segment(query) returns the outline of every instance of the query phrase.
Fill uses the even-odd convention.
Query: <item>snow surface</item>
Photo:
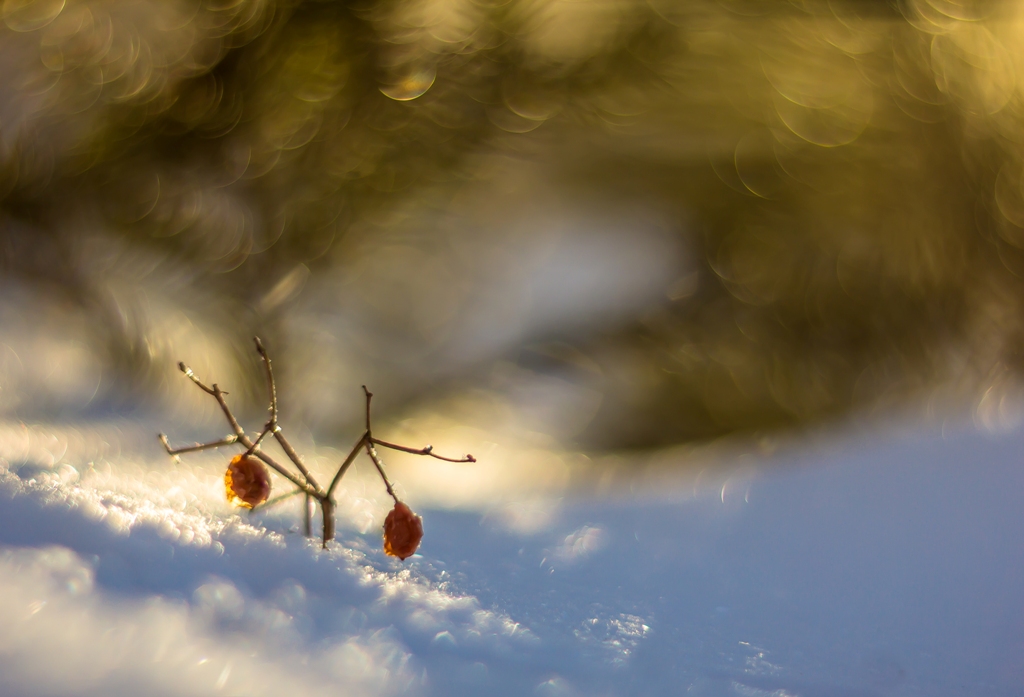
[[[419,554],[403,563],[382,555],[378,529],[387,507],[355,478],[340,495],[340,541],[324,551],[298,534],[295,506],[241,516],[222,501],[219,461],[207,458],[175,466],[160,458],[150,432],[125,423],[72,428],[5,424],[0,432],[0,695],[664,695],[778,697],[1024,694],[1024,468],[1024,430],[995,434],[918,432],[874,442],[862,434],[764,461],[723,478],[607,497],[526,498],[479,510],[421,509],[427,534]]]

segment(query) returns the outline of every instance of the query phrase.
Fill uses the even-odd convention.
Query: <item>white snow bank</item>
[[[377,695],[422,692],[437,682],[475,681],[488,673],[480,659],[496,661],[534,649],[537,639],[503,614],[482,609],[475,598],[450,592],[369,549],[365,539],[353,536],[327,551],[297,535],[250,526],[215,500],[219,479],[182,467],[161,473],[131,466],[89,468],[81,476],[73,466],[43,457],[35,461],[20,460],[0,471],[0,622],[0,691],[4,694],[224,694],[267,695],[318,692]],[[435,679],[429,655],[440,654],[446,670]],[[20,443],[22,457],[33,444]]]
[[[0,693],[4,695],[298,695],[663,695],[773,697],[1009,696],[1024,693],[1024,505],[1024,433],[942,435],[934,432],[872,444],[857,436],[811,452],[777,458],[718,484],[657,491],[657,498],[621,496],[615,500],[499,501],[491,511],[423,510],[426,534],[421,553],[402,563],[382,555],[378,528],[384,508],[355,482],[343,493],[340,541],[325,551],[298,535],[295,507],[242,518],[223,501],[219,459],[172,467],[153,446],[153,462],[139,456],[131,427],[121,422],[84,429],[0,426]]]

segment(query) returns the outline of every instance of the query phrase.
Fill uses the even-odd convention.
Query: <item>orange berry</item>
[[[417,515],[405,504],[398,501],[386,517],[384,524],[384,550],[387,555],[395,556],[403,560],[415,553],[423,536],[422,519]]]
[[[227,500],[234,505],[251,509],[267,500],[271,490],[271,485],[268,473],[264,466],[257,458],[241,454],[236,456],[231,460],[224,476],[225,490]]]

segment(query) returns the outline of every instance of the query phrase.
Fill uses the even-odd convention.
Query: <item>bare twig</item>
[[[161,433],[158,437],[169,455],[174,456],[182,454],[201,451],[220,447],[233,444],[238,441],[238,437],[234,435],[225,437],[224,439],[204,444],[198,444],[176,448],[171,447],[165,434]]]
[[[373,462],[385,485],[387,491],[397,504],[399,500],[393,489],[392,485],[387,476],[383,467],[383,463],[380,459],[373,446],[371,441],[366,441],[365,444],[366,451]]]
[[[223,391],[215,384],[211,387],[206,386],[196,377],[191,369],[182,362],[178,368],[202,390],[215,397],[225,416],[235,433],[239,443],[243,445],[257,457],[270,467],[301,489],[314,493],[311,487],[268,456],[254,447],[254,442],[247,435],[231,411],[224,398],[227,393]]]
[[[252,445],[250,445],[245,454],[247,456],[252,455],[259,447],[263,439],[268,435],[269,431],[265,428],[253,442]]]
[[[285,437],[278,423],[278,407],[275,381],[270,358],[258,336],[254,338],[256,348],[263,361],[268,383],[270,398],[270,417],[266,428],[271,431],[285,453],[304,477],[306,481],[312,488],[322,491],[304,464],[301,458]]]
[[[297,488],[285,493],[270,499],[249,510],[250,513],[263,510],[272,507],[285,501],[299,494],[305,493],[300,489]]]
[[[365,406],[365,430],[337,470],[327,489],[321,488],[284,435],[278,421],[279,415],[275,380],[269,355],[258,337],[254,337],[255,346],[263,362],[269,391],[268,421],[255,439],[250,438],[233,414],[225,399],[226,392],[220,389],[216,383],[208,386],[198,379],[192,370],[182,362],[178,368],[199,388],[215,398],[234,434],[210,443],[172,448],[164,434],[158,436],[168,454],[177,459],[177,455],[236,444],[245,447],[245,455],[256,457],[295,486],[295,489],[259,505],[260,510],[299,494],[304,494],[304,531],[307,536],[312,536],[312,506],[314,501],[320,505],[323,525],[323,546],[333,539],[335,528],[333,495],[340,481],[363,448],[372,461],[389,494],[397,504],[399,500],[384,469],[383,463],[374,446],[379,446],[411,454],[431,457],[449,462],[464,463],[477,461],[471,454],[458,459],[433,454],[433,446],[413,448],[374,438],[371,429],[371,402],[373,395],[364,384]],[[261,447],[266,436],[271,434],[299,473],[294,473],[267,454]]]
[[[333,495],[334,490],[349,467],[358,455],[359,451],[369,437],[369,432],[364,432],[364,434],[352,449],[349,454],[340,466],[329,486],[327,492],[328,497]]]
[[[202,383],[194,374],[191,368],[187,366],[184,362],[179,362],[178,365],[179,369],[191,380],[204,391],[211,395],[215,394],[214,390]]]
[[[255,346],[264,364],[268,383],[269,395],[270,405],[269,403],[270,419],[268,425],[276,426],[278,411],[276,390],[276,386],[271,365],[271,361],[259,337],[254,337]]]
[[[273,434],[275,439],[288,457],[302,474],[310,486],[318,490],[322,491],[312,475],[305,466],[301,458],[284,436],[279,428],[274,430]]]
[[[312,536],[312,514],[313,500],[309,493],[306,492],[303,505],[304,521],[304,534],[307,538]]]
[[[379,446],[416,455],[429,456],[444,461],[456,463],[473,463],[477,461],[474,456],[470,454],[458,459],[441,456],[433,453],[433,446],[429,445],[420,449],[416,449],[387,442],[376,438],[372,438],[372,443]]]

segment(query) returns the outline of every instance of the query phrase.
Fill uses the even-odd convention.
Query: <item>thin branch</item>
[[[269,432],[269,431],[266,427],[253,442],[246,451],[244,455],[248,456],[252,455],[259,447],[262,441]]]
[[[326,496],[331,497],[335,489],[349,467],[358,455],[360,448],[370,440],[370,435],[367,430],[361,437],[350,452],[344,462],[342,463],[327,489]]]
[[[387,491],[397,504],[400,501],[394,492],[392,485],[384,471],[383,464],[376,452],[373,446],[374,442],[371,429],[371,402],[373,395],[367,388],[366,385],[362,385],[366,399],[365,416],[366,426],[366,430],[362,440],[366,451],[374,464],[385,485]],[[340,479],[340,475],[335,478]]]
[[[259,459],[293,484],[301,490],[306,492],[312,495],[317,496],[319,492],[290,472],[263,451],[257,450],[252,454]]]
[[[251,509],[250,508],[250,513],[257,511],[261,511],[265,509],[283,502],[296,495],[304,492],[300,489],[295,489],[268,500]]]
[[[312,475],[304,465],[301,458],[284,436],[279,427],[273,431],[274,437],[289,458],[299,470],[310,486],[317,491],[322,491]]]
[[[162,433],[158,433],[158,439],[160,440],[168,454],[172,459],[175,464],[179,465],[181,464],[181,460],[176,453],[172,451],[166,435]]]
[[[392,485],[384,471],[383,464],[373,447],[372,439],[365,439],[365,445],[366,451],[372,460],[386,487],[388,493],[394,500],[398,504],[399,500],[393,489]]]
[[[236,434],[238,441],[248,449],[253,448],[253,454],[278,473],[293,483],[300,489],[317,496],[319,492],[310,485],[287,470],[263,452],[254,448],[254,442],[248,437],[228,406],[223,396],[228,393],[223,391],[215,384],[211,387],[206,386],[194,375],[193,371],[183,363],[179,363],[179,369],[205,392],[213,396],[217,401],[227,420]]]
[[[268,382],[270,403],[269,409],[270,413],[270,420],[269,424],[273,426],[277,425],[278,410],[277,403],[276,387],[270,359],[259,337],[255,336],[254,341],[257,350],[263,361]]]
[[[304,517],[304,533],[306,537],[312,537],[312,506],[313,500],[309,493],[306,492],[303,505]]]
[[[287,456],[295,465],[310,486],[320,492],[319,485],[304,464],[301,458],[285,437],[278,423],[278,407],[275,381],[270,358],[259,337],[254,337],[256,348],[263,361],[268,383],[270,398],[270,417],[266,427],[273,435]]]
[[[203,444],[198,444],[176,448],[172,448],[169,443],[166,435],[161,433],[158,437],[169,455],[174,456],[181,454],[200,451],[234,444],[238,442],[238,437],[235,435],[228,436],[220,440]]]
[[[478,460],[470,453],[459,459],[449,458],[433,453],[433,446],[429,445],[420,449],[416,449],[391,443],[375,438],[371,438],[372,443],[376,445],[394,450],[422,456],[429,456],[444,461],[456,463],[474,463]]]
[[[191,380],[204,391],[212,395],[214,394],[214,390],[204,384],[196,377],[191,368],[187,366],[184,362],[179,362],[178,365],[179,369]]]
[[[251,445],[245,436],[244,430],[231,412],[223,397],[228,393],[223,391],[215,384],[211,387],[207,386],[197,378],[191,368],[187,366],[184,362],[178,362],[179,369],[195,384],[205,392],[215,397],[224,414],[235,433],[246,446]]]
[[[159,438],[168,454],[177,459],[177,454],[193,452],[239,443],[246,448],[245,455],[257,458],[295,486],[294,490],[274,498],[257,507],[262,510],[299,494],[304,494],[304,529],[307,536],[312,534],[312,509],[314,500],[319,503],[322,513],[323,532],[322,539],[324,548],[335,535],[335,512],[334,491],[363,448],[371,459],[389,494],[397,504],[399,500],[385,471],[383,463],[376,450],[376,445],[394,450],[456,463],[477,462],[471,454],[458,459],[435,455],[431,445],[417,449],[373,438],[371,427],[371,404],[373,395],[364,384],[366,429],[338,469],[326,490],[320,487],[305,466],[301,458],[284,436],[278,422],[279,412],[275,381],[270,358],[259,337],[254,337],[255,346],[264,364],[269,392],[269,418],[262,431],[253,439],[249,437],[232,412],[225,399],[226,394],[216,383],[208,386],[198,379],[192,370],[182,362],[178,368],[199,388],[215,398],[234,433],[218,441],[175,449],[171,447],[166,435],[160,433]],[[260,449],[267,434],[272,434],[301,476],[295,474]]]

